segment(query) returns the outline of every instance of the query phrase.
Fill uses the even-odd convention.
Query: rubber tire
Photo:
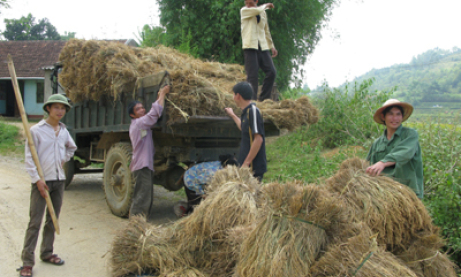
[[[164,187],[165,188],[170,191],[176,191],[180,190],[183,186],[183,175],[185,171],[182,167],[176,166],[178,167],[174,167],[167,170],[166,175]]]
[[[69,188],[68,187],[71,183],[73,179],[75,172],[75,161],[72,157],[68,162],[65,163],[63,168],[65,173],[66,178],[65,183],[65,189]]]
[[[130,143],[117,143],[112,146],[108,152],[104,166],[103,179],[103,184],[107,203],[113,214],[122,217],[128,217],[134,192],[135,184],[129,165],[131,161],[132,153],[132,147]]]

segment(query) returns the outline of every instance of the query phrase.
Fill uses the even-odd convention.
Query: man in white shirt
[[[240,10],[241,18],[242,48],[243,48],[245,61],[245,68],[247,75],[247,80],[251,85],[253,89],[253,100],[257,100],[258,86],[258,71],[260,67],[265,72],[265,77],[260,95],[258,100],[262,101],[270,98],[276,75],[276,70],[272,60],[278,53],[274,46],[270,32],[265,10],[274,8],[273,3],[267,3],[257,7],[258,0],[245,0],[245,6]]]
[[[41,180],[36,166],[33,160],[30,149],[27,142],[25,148],[25,159],[26,169],[31,178],[30,217],[28,227],[26,231],[23,251],[21,257],[24,265],[20,268],[20,276],[32,276],[32,268],[35,264],[35,250],[43,217],[45,212],[46,202],[46,190],[49,191],[50,198],[57,218],[59,217],[63,199],[63,195],[66,177],[63,168],[64,163],[70,160],[73,156],[77,148],[65,125],[60,122],[66,113],[71,107],[66,97],[59,94],[54,94],[49,97],[47,102],[43,106],[44,111],[48,114],[47,118],[40,121],[30,129],[31,134],[43,172],[45,181]],[[42,237],[42,243],[40,249],[40,259],[45,262],[55,265],[63,265],[65,261],[53,253],[54,235],[55,229],[49,212],[47,212]]]

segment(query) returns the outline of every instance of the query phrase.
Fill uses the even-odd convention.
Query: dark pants
[[[131,206],[130,211],[130,216],[137,215],[144,215],[148,220],[151,213],[153,202],[153,171],[146,167],[142,168],[133,172],[133,176],[135,179],[135,188]]]
[[[196,193],[195,191],[191,190],[184,185],[184,187],[188,201],[188,205],[187,214],[191,213],[194,209],[195,206],[199,205],[203,198],[202,199],[202,195]]]
[[[245,70],[247,74],[247,81],[252,85],[253,91],[253,100],[257,100],[258,86],[258,71],[260,67],[265,74],[265,78],[263,82],[261,93],[259,97],[259,102],[271,98],[271,94],[276,76],[276,70],[272,60],[271,54],[271,50],[264,51],[253,49],[244,49],[245,66]]]
[[[22,252],[22,256],[23,266],[34,266],[35,262],[35,250],[44,213],[46,209],[46,217],[45,224],[43,229],[42,242],[40,250],[40,259],[48,259],[53,253],[53,247],[55,235],[55,230],[51,216],[46,208],[46,202],[46,200],[41,196],[36,184],[32,184],[30,200],[30,219],[28,227],[26,231],[23,251]],[[53,206],[57,219],[59,216],[63,200],[64,186],[64,181],[47,181],[46,183],[49,189],[50,198],[53,204]]]

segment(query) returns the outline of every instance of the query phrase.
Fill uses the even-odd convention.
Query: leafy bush
[[[432,215],[434,222],[437,226],[441,227],[442,233],[448,240],[448,250],[454,253],[453,259],[461,261],[461,157],[461,127],[457,124],[442,124],[431,121],[426,122],[414,124],[414,128],[418,130],[420,137],[420,142],[423,152],[424,177],[425,189],[425,197],[424,202]]]
[[[373,83],[373,79],[363,81],[361,84],[354,83],[352,87],[347,84],[343,91],[336,89],[331,90],[328,86],[324,88],[324,93],[316,96],[317,99],[316,104],[321,110],[321,116],[319,122],[310,129],[310,136],[321,139],[325,147],[331,148],[343,145],[363,145],[368,139],[378,137],[382,132],[377,124],[373,120],[374,111],[390,98],[395,89],[392,89],[388,92],[369,91]]]

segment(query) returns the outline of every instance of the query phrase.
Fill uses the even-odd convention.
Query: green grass
[[[24,143],[23,139],[19,136],[19,127],[6,123],[2,117],[0,120],[0,155],[10,155],[12,154],[19,155],[24,153]]]

